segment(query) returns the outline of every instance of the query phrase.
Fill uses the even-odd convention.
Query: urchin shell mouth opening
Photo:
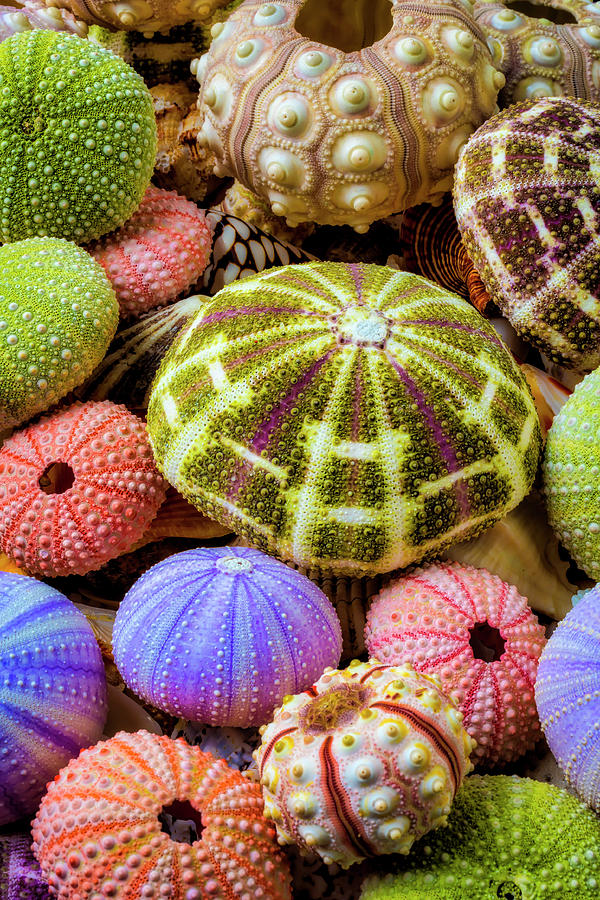
[[[32,110],[22,115],[18,123],[18,129],[20,136],[26,140],[34,140],[40,136],[45,130],[47,126],[45,121],[41,114],[36,110]]]
[[[325,4],[320,0],[306,0],[295,20],[294,28],[303,37],[318,44],[348,53],[368,48],[388,35],[393,30],[392,4],[390,0],[330,0]],[[334,20],[337,26],[334,30],[328,25]]]
[[[504,652],[506,642],[498,629],[492,626],[487,622],[480,622],[474,624],[469,630],[470,637],[469,641],[473,654],[474,658],[489,663],[500,660]]]
[[[578,23],[576,17],[568,10],[555,7],[541,3],[536,3],[531,0],[507,0],[505,6],[517,12],[534,19],[546,19],[555,25],[570,25]]]
[[[201,812],[187,799],[175,798],[172,802],[164,805],[158,813],[158,818],[162,831],[175,843],[185,846],[191,846],[201,838],[204,829]]]
[[[351,684],[343,683],[337,684],[310,700],[302,710],[300,717],[303,730],[310,734],[318,734],[335,729],[342,725],[350,725],[367,705],[371,693],[370,689],[360,684]]]
[[[61,461],[53,461],[48,464],[37,481],[40,488],[47,495],[62,494],[69,490],[74,484],[76,479],[75,472],[69,464]]]

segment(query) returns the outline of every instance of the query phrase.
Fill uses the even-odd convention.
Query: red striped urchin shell
[[[469,758],[473,743],[462,726],[462,716],[456,707],[440,690],[438,678],[417,673],[410,665],[388,666],[372,660],[366,664],[355,661],[345,670],[328,670],[309,690],[286,698],[269,726],[262,730],[262,742],[256,754],[265,800],[265,814],[276,822],[280,843],[294,843],[318,853],[327,865],[334,862],[345,868],[371,855],[409,852],[415,840],[445,822],[455,795],[471,766]]]
[[[127,550],[141,537],[165,497],[165,484],[155,466],[144,423],[122,406],[105,401],[76,404],[56,412],[13,434],[0,449],[0,545],[3,552],[31,572],[50,577],[75,573],[86,574]]]
[[[206,267],[210,257],[212,244],[212,230],[203,212],[193,203],[173,191],[166,191],[150,185],[139,208],[122,228],[89,245],[87,249],[104,269],[116,293],[122,317],[136,317],[151,309],[166,305],[198,280]]]
[[[95,900],[106,897],[118,900],[190,900],[290,900],[290,874],[275,841],[275,830],[263,817],[263,803],[259,786],[214,757],[183,741],[141,731],[133,734],[120,732],[111,739],[82,752],[50,784],[33,825],[33,850],[55,895],[66,900]],[[158,814],[177,802],[189,804],[201,814],[202,834],[192,845],[175,841],[162,832]]]
[[[419,671],[437,675],[445,692],[457,703],[464,716],[464,726],[477,743],[473,761],[489,766],[514,760],[533,747],[541,735],[534,699],[534,688],[539,658],[546,642],[544,630],[517,589],[485,570],[457,564],[440,563],[414,572],[395,581],[375,598],[368,615],[365,636],[369,653],[394,666],[407,660]]]

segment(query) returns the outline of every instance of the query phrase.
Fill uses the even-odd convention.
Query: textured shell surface
[[[527,5],[518,3],[514,10],[501,0],[475,0],[474,18],[485,33],[495,67],[505,75],[506,83],[499,96],[499,104],[504,107],[517,102],[548,96],[571,96],[596,102],[600,101],[600,7],[588,0],[532,0],[529,9],[534,15],[526,15]]]
[[[489,119],[470,140],[460,155],[455,174],[454,196],[457,221],[468,252],[491,297],[523,337],[560,364],[586,372],[600,365],[600,232],[597,225],[600,208],[600,179],[596,164],[600,132],[600,106],[568,97],[523,101]]]
[[[0,6],[0,41],[4,40],[14,34],[35,29],[42,29],[60,31],[67,31],[77,34],[81,37],[86,37],[88,28],[86,23],[76,18],[67,10],[46,7],[42,0],[26,0],[16,8],[12,6]]]
[[[600,588],[596,586],[586,593],[559,624],[549,640],[540,661],[535,689],[536,700],[542,728],[549,745],[567,781],[585,803],[600,813]]]
[[[226,0],[45,0],[49,7],[67,8],[76,16],[91,24],[120,30],[137,31],[150,35],[157,31],[167,31],[175,26],[185,24],[189,22],[209,20],[216,10],[227,5]]]
[[[208,724],[246,727],[264,725],[285,695],[305,690],[330,666],[338,665],[342,649],[341,629],[334,608],[323,592],[310,579],[258,550],[239,548],[202,548],[177,554],[153,566],[128,592],[118,610],[113,637],[115,661],[126,683],[137,695],[172,714]]]
[[[49,888],[33,855],[30,848],[31,836],[25,832],[0,836],[0,883],[2,900],[50,900],[51,896]]]
[[[152,175],[156,150],[156,130],[151,95],[138,73],[111,52],[75,35],[37,29],[17,34],[0,43],[0,141],[3,147],[0,171],[0,241],[9,242],[35,236],[51,235],[85,243],[122,225],[139,205]]]
[[[370,656],[393,666],[408,660],[417,671],[438,675],[443,690],[457,705],[463,715],[463,726],[477,743],[473,756],[473,763],[488,767],[513,761],[534,747],[541,734],[534,699],[534,687],[539,657],[546,643],[545,632],[516,588],[484,570],[462,565],[445,563],[428,566],[394,581],[374,598],[367,617],[366,644]]]
[[[361,900],[517,900],[597,900],[600,875],[600,823],[593,813],[563,789],[526,778],[499,776],[469,776],[456,798],[447,827],[429,835],[419,843],[400,871],[370,877],[364,882]]]
[[[197,140],[213,149],[218,161],[218,173],[230,174],[269,203],[272,211],[293,226],[305,221],[323,224],[348,224],[364,232],[370,223],[415,204],[434,199],[451,188],[453,168],[460,148],[471,134],[496,108],[496,97],[505,77],[492,66],[489,51],[468,6],[456,0],[418,7],[406,0],[393,0],[390,25],[370,27],[381,4],[357,3],[351,13],[343,4],[311,4],[311,11],[304,0],[284,0],[274,3],[245,0],[224,23],[215,24],[209,52],[192,64],[201,86],[198,104],[205,118]],[[368,37],[357,46],[351,23],[357,22]],[[336,36],[337,46],[327,45]]]
[[[158,464],[168,480],[205,514],[227,525],[254,545],[301,565],[348,574],[374,574],[406,566],[486,528],[515,506],[529,490],[536,469],[540,443],[539,422],[527,383],[492,327],[466,302],[419,277],[378,266],[311,263],[274,269],[221,290],[180,334],[166,356],[155,379],[148,410],[148,430]]]
[[[51,414],[12,435],[0,448],[0,545],[6,554],[32,572],[48,577],[90,572],[129,549],[141,538],[165,497],[165,484],[155,466],[144,423],[123,407],[106,401],[74,404]]]
[[[600,491],[598,477],[600,470],[600,454],[596,438],[600,423],[600,369],[586,376],[556,416],[548,433],[542,465],[546,505],[549,521],[561,543],[567,548],[578,565],[594,580],[600,580]]]
[[[462,726],[462,715],[441,690],[438,678],[418,673],[409,665],[387,666],[372,660],[368,663],[352,662],[346,670],[328,670],[310,690],[286,699],[265,731],[256,754],[265,801],[265,814],[276,822],[280,843],[296,843],[302,848],[316,852],[327,864],[334,862],[345,868],[367,857],[380,854],[408,854],[414,841],[431,829],[445,824],[455,795],[471,766],[468,758],[474,744]]]
[[[100,266],[83,250],[64,240],[55,238],[32,238],[0,247],[0,268],[2,275],[0,290],[1,315],[0,324],[0,431],[18,424],[47,409],[84,381],[103,358],[115,333],[118,320],[118,306],[113,289]]]
[[[100,738],[107,712],[105,676],[101,655],[92,630],[84,617],[66,597],[53,588],[29,577],[0,571],[0,826],[34,813],[48,781],[82,749]]]

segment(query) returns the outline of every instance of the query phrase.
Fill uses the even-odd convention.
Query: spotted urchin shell
[[[55,589],[32,578],[0,571],[0,826],[35,812],[46,785],[68,761],[84,747],[98,740],[105,722],[107,707],[105,675],[101,655],[92,630],[84,617],[69,600]]]
[[[31,841],[30,835],[25,833],[12,834],[0,836],[0,883],[2,887],[1,900],[51,900],[51,895],[47,884],[43,877],[39,866],[30,849]]]
[[[600,881],[600,821],[583,804],[560,788],[526,778],[499,776],[469,776],[457,796],[446,828],[429,835],[415,847],[413,852],[397,873],[371,876],[364,882],[360,900],[513,900],[596,900]]]
[[[469,756],[473,743],[461,724],[462,715],[441,691],[438,678],[416,673],[410,665],[387,666],[372,660],[368,663],[352,662],[346,670],[328,670],[313,687],[286,700],[262,735],[262,742],[256,753],[265,802],[265,814],[276,822],[280,843],[295,843],[320,855],[327,864],[334,862],[345,868],[367,857],[387,853],[408,853],[414,841],[432,829],[445,823],[455,794],[471,767]]]
[[[19,424],[50,407],[85,380],[103,358],[118,325],[118,306],[114,292],[103,270],[84,250],[67,241],[55,238],[33,238],[0,247],[0,269],[2,273],[0,289],[1,314],[0,327],[0,431]]]
[[[549,521],[561,543],[567,548],[579,566],[594,580],[600,580],[600,453],[596,437],[600,424],[600,369],[587,375],[576,388],[554,420],[548,433],[543,461],[544,488]]]
[[[517,332],[553,359],[570,368],[587,371],[600,365],[600,316],[599,305],[600,235],[597,221],[600,210],[600,183],[597,167],[597,150],[600,137],[600,106],[566,97],[528,101],[511,107],[488,120],[467,143],[457,164],[454,191],[456,216],[465,246],[491,297],[508,318]]]
[[[499,104],[504,107],[517,102],[548,96],[571,96],[596,102],[600,100],[600,10],[588,0],[532,0],[531,10],[539,10],[539,16],[525,14],[523,5],[514,10],[501,0],[476,0],[474,12],[475,20],[485,33],[495,67],[505,75],[506,83],[499,96]]]
[[[14,35],[0,44],[0,142],[3,149],[0,170],[0,241],[9,242],[33,236],[52,235],[83,243],[121,226],[137,208],[151,179],[156,151],[156,129],[150,93],[135,71],[111,52],[77,36],[44,30],[34,30]]]
[[[211,256],[212,244],[212,229],[204,213],[193,203],[176,193],[150,186],[137,210],[120,229],[87,246],[88,251],[104,269],[115,290],[122,317],[138,318],[142,313],[165,305],[187,290],[202,274]]]
[[[167,31],[173,27],[193,21],[208,21],[216,10],[227,5],[227,0],[46,0],[47,5],[70,9],[77,16],[90,24],[126,31],[139,31],[145,34],[151,34],[156,31]]]
[[[461,146],[478,126],[495,111],[497,91],[504,83],[504,76],[493,68],[487,47],[469,9],[458,0],[444,0],[434,7],[416,7],[405,0],[393,0],[389,32],[387,4],[359,3],[351,16],[331,5],[312,3],[310,12],[305,0],[283,0],[265,5],[261,0],[245,0],[224,23],[216,24],[209,52],[192,65],[201,85],[198,105],[205,118],[198,140],[214,150],[221,173],[230,174],[270,204],[273,214],[285,217],[292,227],[305,220],[322,224],[348,224],[364,232],[372,222],[420,202],[432,200],[451,188],[453,169]],[[366,22],[366,32],[377,38],[372,46],[362,49]],[[248,110],[245,116],[236,116],[239,109]],[[326,44],[335,35],[336,47]]]
[[[540,437],[535,406],[523,376],[491,326],[470,305],[420,277],[372,265],[311,263],[271,270],[223,289],[182,332],[164,359],[153,386],[148,411],[149,434],[159,466],[169,481],[205,514],[229,526],[259,548],[305,566],[349,574],[374,574],[405,566],[488,527],[518,503],[529,490],[537,465]]]
[[[585,803],[600,813],[600,588],[596,586],[581,598],[558,626],[549,640],[540,660],[535,688],[535,696],[544,735],[567,781]]]
[[[10,6],[0,6],[0,42],[14,34],[34,29],[44,29],[58,31],[69,31],[77,34],[82,37],[86,37],[88,28],[86,23],[74,17],[70,11],[46,7],[41,0],[26,0],[17,8]]]
[[[132,734],[123,732],[79,754],[49,786],[33,825],[33,850],[55,895],[64,900],[89,900],[106,895],[118,900],[141,900],[159,896],[175,900],[259,900],[291,900],[290,877],[286,862],[275,841],[274,829],[263,817],[263,803],[259,786],[223,762],[180,739],[176,740],[142,731]],[[202,827],[201,837],[191,845],[174,841],[163,832],[158,817],[164,809],[179,802],[191,804],[200,815]]]
[[[342,649],[341,629],[334,609],[324,593],[308,578],[256,549],[238,548],[202,548],[177,554],[153,566],[131,587],[118,609],[114,632],[114,659],[127,685],[140,697],[158,708],[196,722],[247,728],[265,724],[286,695],[305,690],[321,675],[326,667],[338,665]]]
[[[421,569],[394,581],[376,596],[368,613],[365,639],[369,655],[394,666],[408,660],[417,671],[438,675],[445,693],[454,700],[463,715],[463,726],[478,743],[473,756],[474,763],[488,767],[513,761],[535,746],[541,735],[534,698],[534,689],[538,660],[546,642],[544,630],[516,588],[484,570],[458,564],[440,563]]]
[[[165,497],[165,484],[155,467],[143,422],[121,406],[107,402],[76,404],[56,412],[13,434],[0,448],[0,546],[7,555],[30,571],[49,577],[93,571],[109,560],[128,550],[143,534]]]

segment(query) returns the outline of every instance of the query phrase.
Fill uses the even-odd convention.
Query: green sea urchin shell
[[[369,877],[363,885],[362,900],[510,900],[596,900],[600,883],[600,821],[585,805],[558,787],[528,779],[505,776],[471,776],[465,781],[454,802],[447,827],[431,833],[414,846],[403,873]]]
[[[16,425],[49,408],[85,379],[103,358],[117,327],[119,308],[113,289],[102,268],[87,252],[70,242],[55,238],[32,238],[0,247],[0,430]]]
[[[152,175],[156,150],[156,129],[151,96],[142,79],[126,63],[107,50],[77,36],[36,29],[15,35],[0,44],[0,242],[10,242],[30,237],[48,235],[86,242],[121,226],[139,205]]]
[[[371,574],[409,565],[484,529],[516,505],[531,487],[540,449],[540,429],[533,401],[523,376],[491,326],[466,302],[422,278],[375,265],[312,263],[272,269],[222,289],[179,335],[161,365],[150,396],[147,425],[158,463],[168,480],[206,514],[227,525],[260,548],[301,565],[342,573]]]

